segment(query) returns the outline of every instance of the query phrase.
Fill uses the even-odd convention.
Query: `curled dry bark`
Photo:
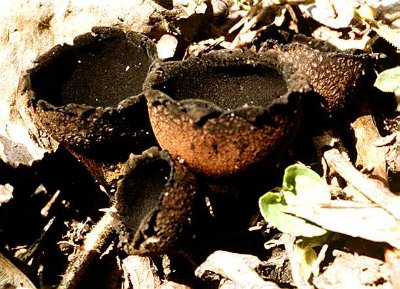
[[[254,270],[261,265],[261,261],[256,256],[250,255],[233,253],[225,251],[216,251],[210,255],[204,263],[203,263],[196,269],[195,274],[199,277],[206,278],[211,274],[217,274],[224,278],[230,280],[229,284],[222,288],[230,288],[269,289],[279,289],[279,286],[272,282],[263,280],[259,274]]]
[[[400,219],[400,214],[398,209],[400,206],[400,197],[396,196],[386,187],[372,180],[367,176],[358,171],[340,152],[337,148],[333,148],[328,150],[324,153],[324,157],[328,164],[336,170],[349,184],[353,186],[362,193],[369,199],[383,208],[399,221]]]
[[[356,166],[360,166],[369,172],[369,176],[386,187],[388,186],[388,179],[385,152],[385,148],[376,146],[375,142],[381,138],[381,136],[375,124],[368,101],[364,100],[358,103],[360,116],[351,124],[352,129],[353,129],[356,142],[357,157]]]
[[[155,274],[156,269],[154,267],[150,258],[136,255],[130,255],[122,261],[122,266],[124,273],[124,281],[123,288],[125,289],[132,288],[136,288],[151,289],[160,287],[161,282],[160,278]]]

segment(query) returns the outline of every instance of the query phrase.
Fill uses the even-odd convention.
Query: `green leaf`
[[[283,179],[283,183],[282,188],[285,192],[285,199],[288,204],[293,204],[304,203],[308,204],[313,203],[322,203],[330,201],[330,196],[329,189],[325,181],[315,172],[302,164],[295,164],[286,168],[285,173]]]
[[[265,220],[283,232],[296,236],[312,237],[316,236],[320,236],[326,233],[326,230],[303,219],[293,215],[286,213],[286,209],[287,205],[302,205],[306,206],[314,203],[323,203],[330,200],[330,195],[328,187],[324,180],[316,173],[302,164],[295,164],[286,168],[283,180],[282,190],[279,192],[268,192],[259,199],[259,205],[260,211]]]
[[[400,89],[400,66],[393,68],[384,71],[379,74],[375,82],[374,86],[384,92],[394,92],[399,89]]]
[[[289,214],[285,213],[286,203],[282,192],[276,193],[272,192],[268,192],[259,199],[259,205],[260,211],[265,220],[272,225],[276,227],[282,232],[290,234],[294,236],[300,236],[311,237],[323,235],[327,232],[326,230],[313,224],[309,223],[305,220]]]

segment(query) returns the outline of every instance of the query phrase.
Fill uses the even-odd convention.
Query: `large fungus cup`
[[[192,169],[205,175],[218,177],[241,173],[253,165],[273,156],[287,144],[295,134],[299,125],[301,115],[300,102],[301,94],[308,90],[308,85],[289,63],[280,62],[275,51],[259,54],[251,50],[221,50],[204,54],[200,57],[191,57],[184,61],[161,63],[154,66],[145,82],[145,91],[151,124],[157,140],[162,148],[167,150],[175,157],[186,163]]]
[[[155,45],[146,36],[133,32],[125,32],[117,28],[98,27],[93,28],[92,32],[75,37],[73,45],[57,45],[37,60],[35,66],[29,70],[27,75],[24,79],[25,92],[29,94],[34,113],[34,117],[37,124],[59,142],[71,150],[86,157],[98,157],[102,158],[125,151],[127,159],[129,151],[141,151],[147,147],[152,135],[147,113],[146,102],[142,93],[142,86],[150,67],[157,59]]]
[[[126,174],[119,184],[116,196],[116,207],[121,224],[118,229],[120,238],[120,244],[129,254],[154,255],[181,250],[183,245],[193,240],[192,222],[196,195],[196,181],[193,175],[186,167],[175,160],[165,151],[161,151],[155,146],[138,155],[131,155],[126,164]]]

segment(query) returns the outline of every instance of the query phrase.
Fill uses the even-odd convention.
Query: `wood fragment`
[[[57,190],[48,202],[42,209],[41,212],[40,212],[43,217],[47,217],[51,208],[51,207],[54,203],[58,197],[61,191],[59,190]]]
[[[191,289],[191,288],[183,284],[181,284],[171,281],[167,281],[167,282],[161,285],[158,289]]]
[[[357,153],[356,167],[360,166],[368,171],[371,178],[382,183],[386,188],[389,185],[387,171],[385,152],[385,148],[376,146],[375,142],[381,138],[381,136],[375,124],[369,105],[367,101],[360,101],[358,105],[360,115],[351,125],[352,129],[353,129],[356,142],[355,146]]]
[[[123,289],[135,288],[148,289],[152,289],[157,288],[161,285],[161,281],[156,273],[156,269],[154,265],[149,257],[144,257],[135,255],[131,255],[126,258],[122,261],[122,268],[124,272],[124,278]]]
[[[334,168],[339,175],[343,177],[346,181],[375,203],[379,205],[399,221],[400,219],[400,197],[396,196],[386,187],[372,180],[367,176],[358,171],[336,148],[331,148],[323,153],[324,158],[330,166]]]
[[[111,211],[105,214],[86,237],[84,244],[76,253],[72,262],[68,266],[59,286],[58,289],[70,289],[79,288],[79,281],[85,273],[86,270],[94,259],[99,256],[104,249],[109,244],[109,240],[112,236],[115,220]]]
[[[260,289],[280,289],[275,283],[268,281],[264,281],[261,277],[255,270],[262,262],[255,256],[250,255],[233,253],[224,251],[216,251],[207,258],[207,260],[198,267],[195,272],[196,276],[205,278],[208,273],[212,272],[230,280],[237,284],[237,288]]]
[[[371,288],[380,289],[393,289],[391,285],[388,281],[390,273],[386,264],[382,261],[371,257],[354,254],[336,250],[334,250],[333,254],[335,258],[332,264],[320,275],[313,280],[314,285],[318,288],[325,289],[341,289],[345,288],[358,289],[367,289]]]
[[[27,276],[26,276],[12,263],[4,256],[0,254],[0,289],[13,288],[20,288],[22,287],[26,289],[37,289],[34,285]]]

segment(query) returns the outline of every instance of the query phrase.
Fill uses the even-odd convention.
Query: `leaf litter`
[[[1,289],[8,282],[15,287],[37,288],[120,288],[122,278],[125,287],[138,286],[145,288],[264,288],[399,288],[400,247],[399,202],[400,181],[398,163],[400,118],[395,107],[399,80],[399,22],[398,3],[389,1],[251,1],[217,0],[211,2],[215,13],[207,14],[205,1],[141,1],[143,11],[153,11],[152,20],[147,13],[128,14],[123,4],[112,10],[105,4],[93,4],[95,8],[70,8],[71,19],[63,19],[57,10],[54,17],[41,17],[41,24],[35,27],[35,17],[24,10],[7,16],[11,23],[1,29],[15,41],[19,35],[10,34],[12,24],[25,36],[27,29],[43,31],[39,35],[54,44],[64,37],[72,38],[78,34],[76,29],[66,30],[63,23],[71,23],[85,15],[86,26],[115,25],[130,29],[136,19],[140,19],[143,32],[159,43],[158,48],[166,47],[162,57],[176,59],[218,49],[256,47],[268,39],[286,43],[300,33],[317,40],[325,40],[337,50],[357,49],[374,54],[378,59],[375,69],[378,75],[375,85],[379,90],[369,87],[370,98],[362,96],[339,116],[328,116],[335,121],[321,120],[306,109],[305,113],[311,116],[280,161],[256,176],[266,180],[260,185],[255,181],[243,180],[245,186],[231,177],[226,181],[199,178],[207,207],[194,208],[201,224],[192,246],[177,255],[137,257],[137,264],[131,268],[125,253],[119,248],[115,230],[118,220],[108,188],[99,188],[89,173],[62,148],[53,153],[58,144],[48,136],[34,130],[21,100],[8,93],[2,100],[12,112],[16,102],[21,114],[11,113],[5,122],[14,133],[0,133],[1,163],[0,211],[2,215],[0,251],[7,254],[7,258],[1,255]],[[292,281],[278,277],[262,280],[264,262],[273,256],[280,256],[274,266],[283,267],[285,257],[289,259]],[[19,44],[23,53],[11,55],[21,65],[33,62],[28,52],[30,40],[25,42],[23,35]],[[335,141],[310,144],[311,139],[329,129],[335,134]],[[113,11],[119,20],[101,21],[99,16]],[[19,90],[9,78],[4,92]],[[113,272],[103,274],[100,283],[90,276],[94,272]],[[51,15],[54,8],[44,5],[40,13]],[[33,193],[42,182],[48,194]],[[89,218],[98,223],[91,230],[84,225]],[[144,267],[145,280],[132,280]],[[26,209],[37,213],[32,220],[27,220]],[[33,47],[37,56],[49,48]],[[29,25],[17,26],[21,19],[30,19]],[[27,167],[11,168],[21,162]],[[26,132],[15,133],[17,126]],[[263,243],[275,244],[264,249]],[[46,30],[53,25],[57,31]],[[51,154],[41,160],[44,152]],[[26,229],[16,225],[25,223]],[[282,250],[286,253],[273,255]]]

